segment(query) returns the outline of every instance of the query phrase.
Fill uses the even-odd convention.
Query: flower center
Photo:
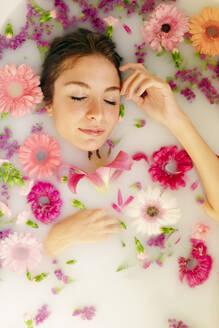
[[[164,165],[164,169],[167,173],[171,174],[175,174],[178,173],[177,170],[177,165],[175,161],[171,159],[169,162]]]
[[[169,24],[163,24],[161,28],[161,31],[167,33],[170,31],[171,27]]]
[[[151,217],[153,217],[158,216],[159,212],[159,210],[154,206],[149,206],[146,210],[146,214],[150,216]]]
[[[10,96],[14,98],[21,96],[23,93],[23,89],[20,83],[16,82],[12,82],[8,87],[7,89],[9,96]]]
[[[187,269],[189,270],[193,270],[197,265],[197,260],[192,258],[188,260],[186,266]]]
[[[22,247],[17,247],[14,252],[15,257],[20,260],[22,260],[26,258],[28,254],[28,250],[26,248]]]
[[[44,150],[40,150],[36,153],[35,157],[38,162],[42,163],[46,161],[47,157],[47,152]]]
[[[46,196],[41,196],[39,199],[39,204],[42,206],[50,203],[50,201],[48,197]]]
[[[207,36],[213,38],[217,38],[219,35],[219,31],[217,27],[215,26],[209,26],[206,30],[206,32]]]

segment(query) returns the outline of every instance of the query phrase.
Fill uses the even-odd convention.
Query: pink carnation
[[[185,187],[186,184],[184,178],[185,172],[193,168],[193,164],[191,159],[185,150],[178,151],[178,146],[170,146],[168,147],[162,147],[157,151],[153,153],[152,157],[154,164],[150,167],[148,171],[151,176],[153,181],[159,181],[161,185],[165,188],[169,186],[172,190],[180,188],[179,186]]]

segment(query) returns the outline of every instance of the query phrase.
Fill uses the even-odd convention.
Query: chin
[[[73,146],[77,147],[79,149],[86,151],[96,151],[98,149],[104,144],[106,140],[105,140],[102,142],[98,142],[91,140],[93,141],[88,141],[85,143],[77,144],[73,144]]]

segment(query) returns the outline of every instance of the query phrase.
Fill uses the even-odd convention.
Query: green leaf
[[[171,227],[161,227],[161,230],[162,234],[170,234],[176,231],[177,230]]]
[[[27,327],[28,328],[33,328],[33,323],[32,319],[27,319],[29,320],[25,321],[25,323]]]
[[[126,224],[122,221],[120,221],[120,226],[121,224],[122,228],[126,230],[127,228]]]
[[[72,202],[72,206],[80,209],[85,209],[86,208],[84,204],[78,200],[74,199]]]
[[[0,218],[4,216],[4,214],[0,209]]]
[[[182,57],[181,57],[179,52],[176,51],[172,53],[172,57],[177,67],[179,67],[183,60]]]
[[[122,247],[126,247],[126,244],[122,241],[121,240],[122,246]]]
[[[123,118],[125,113],[125,108],[123,104],[120,105],[120,110],[119,115],[122,119]]]
[[[65,263],[67,264],[74,264],[78,261],[74,260],[70,260]]]
[[[31,226],[31,227],[36,229],[39,228],[38,224],[37,224],[34,222],[30,220],[27,220],[26,223],[27,225]]]
[[[134,240],[135,238],[135,243],[136,249],[138,254],[144,253],[144,248],[138,239],[135,237]]]
[[[9,36],[13,36],[13,29],[11,24],[9,22],[6,26],[5,33],[6,36],[11,35]]]
[[[127,269],[128,269],[129,266],[126,264],[119,266],[116,271],[117,272]]]
[[[3,119],[7,117],[8,116],[8,112],[5,112],[1,114],[1,119]]]
[[[31,281],[31,275],[29,271],[28,272],[27,270],[26,275],[29,281],[30,279]]]
[[[108,25],[107,28],[106,33],[107,37],[112,38],[113,26],[112,25]]]
[[[63,181],[61,182],[67,183],[68,179],[68,177],[67,176],[63,176],[61,180]]]
[[[39,282],[45,279],[48,275],[48,273],[42,273],[38,275],[33,278],[35,282]]]

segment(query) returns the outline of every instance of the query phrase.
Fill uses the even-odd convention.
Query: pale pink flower
[[[42,92],[39,86],[40,82],[40,77],[34,74],[32,68],[24,64],[21,65],[17,68],[15,64],[7,65],[0,69],[0,113],[2,113],[10,111],[12,116],[20,116],[24,115],[33,109],[34,109],[35,105],[41,102],[43,98]]]
[[[188,32],[189,28],[189,23],[188,19],[184,13],[180,11],[173,5],[160,4],[150,16],[150,20],[144,22],[144,24],[141,28],[142,35],[145,42],[151,49],[161,51],[163,46],[167,51],[173,51],[176,47],[183,39],[184,33]]]
[[[19,159],[20,163],[24,165],[24,170],[28,171],[28,174],[32,177],[47,177],[52,175],[61,162],[60,152],[60,148],[58,144],[54,138],[42,133],[41,135],[35,134],[29,136],[19,150]]]
[[[137,254],[137,258],[140,260],[145,260],[148,256],[146,252],[142,252],[144,253],[139,253]]]
[[[21,225],[26,223],[26,221],[30,218],[31,214],[32,213],[28,210],[26,210],[22,211],[22,212],[18,214],[16,221],[16,224],[20,225],[21,223]]]
[[[201,240],[206,241],[206,236],[210,230],[210,227],[201,223],[196,223],[194,227],[192,232],[192,236],[193,238]]]
[[[120,23],[119,19],[116,18],[112,16],[109,16],[102,19],[109,25],[114,26],[112,27],[117,27]]]
[[[7,217],[10,218],[12,214],[10,208],[4,203],[0,201],[0,211],[4,213],[3,214]]]
[[[8,237],[1,240],[0,245],[0,257],[2,266],[12,271],[20,273],[33,270],[38,265],[42,258],[42,249],[43,251],[42,243],[35,237],[29,233],[25,234],[14,232],[9,235]]]
[[[50,10],[50,15],[52,18],[56,18],[57,17],[57,13],[56,10],[52,10],[51,12]]]

